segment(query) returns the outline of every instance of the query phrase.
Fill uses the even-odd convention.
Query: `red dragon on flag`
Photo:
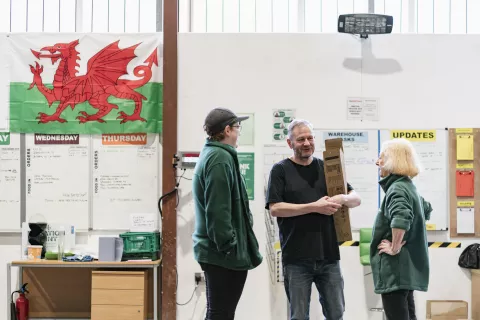
[[[117,105],[108,102],[108,98],[112,96],[123,99],[129,99],[134,101],[135,105],[134,111],[130,115],[120,110],[117,119],[122,119],[120,123],[124,123],[128,121],[147,121],[141,117],[142,101],[148,99],[134,90],[149,82],[152,76],[152,65],[158,66],[157,47],[145,61],[146,65],[139,65],[134,68],[133,74],[141,79],[135,80],[120,79],[123,75],[128,75],[127,68],[132,59],[136,58],[135,50],[141,43],[122,49],[118,47],[119,40],[108,45],[88,60],[86,75],[77,76],[80,57],[76,47],[80,42],[76,40],[69,43],[58,43],[52,46],[43,47],[40,51],[30,50],[37,59],[50,58],[53,65],[58,59],[60,62],[54,76],[52,90],[43,84],[41,75],[44,68],[37,61],[35,67],[30,64],[30,69],[33,74],[33,81],[30,86],[29,90],[35,87],[45,96],[50,107],[54,102],[60,102],[54,114],[49,115],[39,111],[38,116],[39,123],[46,123],[54,121],[67,122],[59,116],[69,105],[73,110],[77,104],[87,102],[94,108],[98,110],[95,114],[89,114],[82,110],[76,118],[82,123],[93,121],[104,123],[104,117],[113,109],[118,109]]]

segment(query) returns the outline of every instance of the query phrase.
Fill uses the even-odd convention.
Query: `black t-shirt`
[[[340,260],[340,256],[333,216],[316,213],[285,218],[277,217],[283,264],[301,260]],[[285,159],[275,164],[270,173],[266,197],[266,209],[270,209],[268,204],[282,202],[297,204],[304,204],[314,202],[327,195],[327,192],[323,161],[314,157],[312,163],[306,166],[297,164],[289,159]],[[347,184],[348,192],[354,189]]]

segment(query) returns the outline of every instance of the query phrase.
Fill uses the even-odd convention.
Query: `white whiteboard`
[[[407,131],[410,133],[418,132],[417,137],[427,137],[421,133],[435,133],[435,137],[429,138],[415,138],[411,140],[419,156],[423,170],[413,181],[419,192],[432,206],[431,220],[427,222],[430,230],[447,230],[448,224],[448,214],[449,210],[448,205],[449,194],[448,181],[448,131],[444,129],[440,130],[382,130],[380,135],[382,142],[394,137],[393,132],[398,133]],[[381,197],[383,200],[383,190]]]
[[[158,225],[158,193],[159,161],[158,134],[106,134],[92,137],[93,155],[93,177],[92,181],[93,199],[92,207],[93,223],[93,229],[118,229],[125,230],[130,228],[130,214],[149,214],[153,213],[156,219],[156,225]]]
[[[26,190],[26,222],[35,214],[40,214],[44,216],[48,223],[63,223],[73,225],[80,230],[88,229],[90,157],[89,136],[73,134],[25,134]]]
[[[21,196],[20,158],[20,134],[12,133],[0,132],[0,211],[2,218],[2,222],[0,226],[1,230],[8,230],[19,229],[21,224],[21,206],[20,202]]]

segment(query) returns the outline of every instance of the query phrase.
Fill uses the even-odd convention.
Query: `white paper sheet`
[[[460,234],[471,234],[475,233],[474,213],[474,209],[472,208],[457,208],[457,233]]]
[[[354,97],[350,98],[347,98],[347,120],[377,121],[379,120],[379,100],[376,98],[365,98]]]
[[[130,231],[133,232],[153,232],[157,230],[158,230],[158,226],[156,216],[156,214],[131,214],[130,217]]]

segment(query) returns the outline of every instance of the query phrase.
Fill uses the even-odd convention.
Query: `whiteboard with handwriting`
[[[133,215],[140,215],[152,217],[154,227],[159,225],[158,207],[160,171],[159,164],[161,151],[158,134],[139,133],[135,134],[82,135],[76,134],[23,134],[0,132],[0,212],[2,216],[1,232],[20,231],[22,220],[29,222],[40,217],[50,224],[73,226],[80,232],[90,230],[127,230],[131,228]]]
[[[90,145],[90,139],[89,135],[67,134],[25,134],[25,142],[26,172],[25,176],[26,184],[26,221],[29,222],[33,215],[42,214],[49,223],[53,223],[73,225],[79,230],[88,230],[89,206]]]
[[[0,226],[0,230],[7,231],[18,230],[21,225],[21,192],[20,159],[20,134],[3,132],[0,132],[0,211],[2,218]]]
[[[129,229],[131,225],[131,214],[154,214],[156,221],[154,225],[158,225],[159,216],[157,203],[158,197],[159,158],[158,135],[154,134],[138,133],[140,134],[105,134],[92,137],[93,159],[93,174],[92,185],[93,195],[92,212],[94,229]]]
[[[421,164],[422,171],[413,181],[420,195],[430,202],[432,206],[431,220],[427,222],[427,230],[447,230],[448,224],[448,198],[448,142],[448,131],[444,129],[438,130],[434,129],[428,130],[413,130],[381,130],[381,139],[382,142],[391,138],[406,138],[412,143],[419,157]]]

